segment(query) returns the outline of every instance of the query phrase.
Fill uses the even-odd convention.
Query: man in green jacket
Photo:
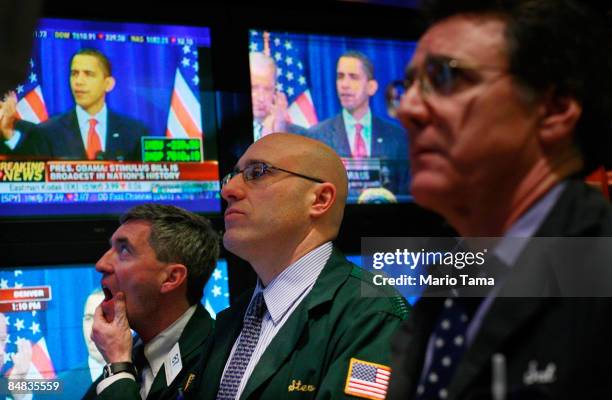
[[[173,399],[189,394],[200,370],[200,361],[209,348],[213,322],[210,316],[200,303],[204,286],[214,269],[219,252],[218,236],[205,218],[176,207],[156,204],[145,204],[131,209],[121,219],[121,225],[110,239],[111,247],[96,264],[96,269],[103,274],[101,282],[106,298],[95,311],[92,338],[108,364],[104,368],[103,377],[94,382],[84,398],[115,399]],[[139,335],[133,343],[130,328]],[[69,390],[70,382],[66,382],[64,390]]]
[[[338,154],[320,142],[297,135],[276,133],[264,137],[252,145],[240,159],[234,171],[223,179],[222,196],[226,201],[224,245],[230,251],[249,262],[259,278],[255,290],[244,295],[231,307],[218,315],[211,356],[207,361],[201,387],[201,398],[211,399],[374,398],[384,398],[390,374],[390,338],[408,312],[408,306],[396,292],[384,292],[371,284],[371,276],[346,260],[330,242],[336,237],[342,220],[348,187],[346,172]]]

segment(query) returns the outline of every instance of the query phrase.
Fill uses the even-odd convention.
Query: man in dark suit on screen
[[[111,63],[103,53],[94,49],[81,49],[72,57],[70,71],[70,86],[76,105],[75,109],[54,117],[36,127],[19,151],[24,154],[37,155],[55,158],[81,160],[98,160],[141,161],[141,137],[148,135],[148,129],[140,122],[112,111],[107,107],[106,96],[115,86],[115,79],[112,75]]]
[[[309,136],[325,143],[334,149],[341,157],[361,159],[366,158],[380,159],[383,163],[381,173],[382,186],[388,189],[395,194],[408,194],[408,175],[406,164],[408,153],[406,134],[402,128],[372,114],[370,106],[370,97],[374,96],[378,89],[378,83],[374,77],[374,68],[370,60],[362,53],[355,51],[348,51],[339,58],[337,65],[336,86],[337,92],[342,108],[341,113],[316,125],[309,130]]]
[[[418,204],[442,214],[463,239],[458,247],[468,249],[479,242],[472,238],[495,237],[494,246],[488,247],[487,264],[463,274],[490,276],[496,285],[473,296],[473,289],[450,283],[435,288],[431,283],[393,341],[393,372],[389,399],[543,399],[610,398],[612,385],[609,375],[612,283],[611,268],[612,205],[596,190],[587,186],[582,178],[598,166],[610,163],[611,123],[610,80],[611,70],[605,21],[584,2],[571,0],[467,1],[438,0],[427,2],[433,23],[421,38],[407,71],[397,116],[410,131],[411,191]]]

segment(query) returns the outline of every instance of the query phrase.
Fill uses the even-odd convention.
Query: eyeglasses
[[[449,57],[438,55],[428,55],[425,59],[424,65],[422,69],[418,70],[412,67],[407,70],[404,80],[393,81],[386,90],[387,98],[387,103],[390,108],[396,109],[399,105],[402,95],[411,88],[414,83],[418,81],[421,95],[429,95],[433,94],[441,96],[448,96],[456,92],[462,84],[476,81],[472,74],[475,71],[486,70],[501,71],[503,75],[508,73],[506,68],[494,66],[478,66]]]
[[[222,181],[222,187],[229,183],[232,178],[241,173],[245,181],[250,181],[258,179],[269,173],[273,170],[281,171],[305,179],[319,183],[325,183],[323,180],[316,178],[270,165],[263,162],[253,162],[241,170],[236,168],[225,176]]]

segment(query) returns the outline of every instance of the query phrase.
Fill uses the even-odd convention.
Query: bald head
[[[335,238],[341,224],[348,191],[348,180],[345,168],[340,158],[333,149],[321,142],[304,136],[287,133],[275,133],[266,136],[252,145],[265,147],[265,152],[275,159],[270,162],[285,166],[289,169],[321,180],[332,185],[335,190],[335,198],[329,210],[320,217],[321,223],[326,226],[331,238]]]

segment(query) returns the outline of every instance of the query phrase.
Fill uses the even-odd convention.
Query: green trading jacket
[[[211,341],[214,322],[202,305],[198,304],[194,313],[188,322],[179,339],[179,345],[182,361],[182,369],[169,386],[166,386],[165,368],[163,365],[156,376],[146,399],[175,399],[179,397],[179,391],[188,396],[194,387],[193,383],[200,379],[198,375],[201,370],[201,361],[209,350]],[[103,391],[100,395],[96,397],[96,387],[102,378],[98,378],[92,385],[83,398],[84,399],[115,400],[140,400],[139,386],[133,379],[121,379],[115,382]],[[68,381],[64,386],[68,388]]]
[[[390,340],[399,325],[407,316],[409,306],[395,290],[386,293],[371,284],[371,274],[348,262],[338,250],[334,249],[331,256],[310,292],[292,314],[265,351],[254,370],[240,399],[355,398],[344,393],[351,358],[387,366],[390,362]],[[213,349],[208,360],[197,398],[215,399],[224,368],[234,343],[242,328],[243,317],[253,292],[242,296],[236,304],[218,315],[213,342]],[[362,290],[365,283],[365,288],[380,297],[363,297]]]

